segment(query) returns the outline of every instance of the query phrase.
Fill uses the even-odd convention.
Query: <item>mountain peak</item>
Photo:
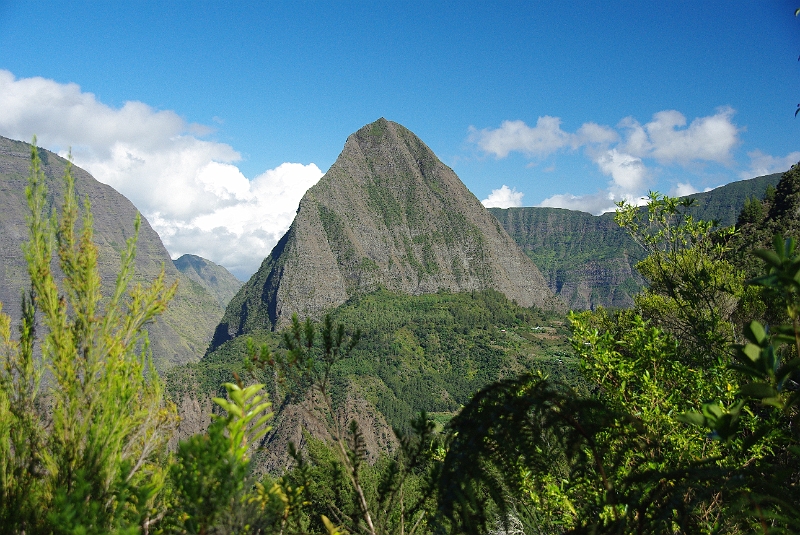
[[[185,254],[173,261],[174,266],[187,278],[203,287],[219,304],[223,310],[243,284],[224,267],[204,258],[190,254]]]
[[[215,337],[215,344],[253,329],[268,329],[282,326],[293,315],[316,317],[354,296],[382,288],[414,295],[446,290],[456,292],[494,288],[525,307],[560,308],[537,268],[461,181],[417,136],[401,125],[381,118],[350,135],[339,157],[321,180],[304,195],[292,226],[254,276],[232,300]]]

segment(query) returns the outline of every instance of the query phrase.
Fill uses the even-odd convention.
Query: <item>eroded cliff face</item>
[[[625,308],[633,305],[633,295],[642,289],[644,281],[633,266],[644,257],[644,250],[630,238],[626,231],[618,226],[610,213],[597,216],[582,212],[555,208],[525,207],[526,208],[490,209],[492,213],[541,271],[551,290],[557,295],[573,310],[593,309],[599,306]]]
[[[147,283],[157,277],[163,266],[167,282],[179,281],[179,290],[165,313],[147,326],[155,363],[162,370],[173,365],[197,360],[204,354],[223,309],[204,288],[179,273],[159,237],[146,220],[142,218],[137,247],[135,282]],[[0,300],[3,304],[3,311],[15,320],[19,320],[21,295],[30,285],[21,245],[28,240],[27,214],[28,210],[25,193],[32,149],[29,144],[0,137]],[[94,237],[99,253],[98,263],[105,295],[110,295],[120,266],[120,255],[134,231],[134,221],[138,212],[131,202],[112,188],[97,181],[80,167],[73,167],[76,193],[81,200],[88,198],[94,219]],[[44,149],[39,149],[48,190],[48,200],[55,210],[63,205],[63,177],[66,160]]]
[[[547,309],[563,309],[537,268],[448,166],[444,165],[420,139],[401,125],[381,119],[350,135],[340,156],[323,178],[303,196],[293,225],[255,274],[230,303],[215,336],[215,345],[250,330],[279,328],[287,323],[295,312],[301,317],[317,317],[355,295],[382,288],[410,294],[432,293],[441,289],[456,292],[494,288],[524,306],[536,306]]]
[[[583,212],[557,208],[539,207],[493,208],[489,209],[503,227],[540,269],[551,290],[572,309],[593,309],[599,306],[624,308],[633,306],[633,297],[646,283],[635,268],[636,263],[643,259],[647,253],[626,232],[615,223],[613,212],[596,216]],[[716,221],[720,227],[734,225],[746,201],[752,198],[763,198],[768,186],[775,186],[781,178],[781,174],[771,174],[731,183],[712,190],[687,196],[696,202],[688,211],[697,220]]]
[[[312,404],[307,402],[287,405],[278,409],[271,423],[272,429],[259,443],[251,448],[254,472],[259,473],[281,474],[294,462],[288,454],[290,443],[301,450],[305,449],[308,438],[331,442],[334,438],[330,433],[336,430],[326,427],[320,419],[320,413]],[[373,465],[381,455],[392,452],[398,448],[397,437],[380,412],[367,400],[356,384],[350,383],[347,388],[348,394],[342,405],[337,410],[335,416],[340,431],[345,438],[350,422],[356,422],[364,440],[366,461]]]

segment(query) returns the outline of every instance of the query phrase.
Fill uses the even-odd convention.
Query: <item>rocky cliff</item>
[[[526,207],[524,208],[490,209],[491,213],[497,217],[503,227],[532,259],[543,274],[552,290],[572,309],[590,309],[598,306],[613,307],[628,307],[633,305],[632,295],[645,283],[633,267],[643,256],[643,251],[615,222],[612,213],[596,216],[583,212],[554,208]]]
[[[304,195],[291,228],[231,302],[215,335],[215,345],[247,331],[283,326],[293,315],[316,317],[356,295],[382,288],[414,295],[446,290],[457,292],[493,288],[526,307],[561,308],[538,269],[461,181],[418,137],[399,124],[380,119],[350,135],[339,157],[322,179]]]
[[[161,370],[174,364],[195,361],[203,355],[223,309],[203,287],[180,274],[173,264],[159,237],[146,220],[142,217],[136,257],[136,280],[146,282],[156,278],[163,265],[167,281],[179,280],[179,290],[165,314],[148,327],[150,342],[156,364]],[[31,148],[29,144],[0,137],[0,300],[3,304],[3,311],[18,321],[20,310],[21,292],[30,286],[21,246],[28,237],[26,218],[28,210],[24,192],[29,171]],[[105,294],[113,287],[120,263],[120,255],[133,231],[133,225],[137,210],[130,201],[110,187],[97,182],[88,172],[73,166],[76,192],[81,199],[88,197],[94,218],[94,237],[99,251],[99,266]],[[63,202],[63,177],[66,160],[44,149],[39,149],[45,175],[51,206],[60,208]]]

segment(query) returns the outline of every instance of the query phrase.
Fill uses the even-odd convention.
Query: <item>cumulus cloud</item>
[[[572,139],[572,145],[576,148],[582,146],[595,144],[605,146],[619,141],[620,137],[618,133],[610,127],[590,122],[591,123],[584,123],[576,132]]]
[[[482,150],[499,158],[505,158],[510,152],[517,151],[529,156],[545,157],[570,144],[570,136],[560,128],[561,120],[555,117],[544,116],[538,118],[536,126],[532,128],[520,120],[510,121],[504,121],[499,128],[478,130],[470,126],[469,140],[479,146]]]
[[[546,199],[536,206],[562,208],[586,212],[597,215],[607,212],[614,212],[617,208],[616,203],[625,200],[627,203],[639,206],[646,204],[646,197],[629,194],[617,195],[608,191],[598,191],[597,193],[585,195],[560,194],[554,195]]]
[[[606,212],[615,210],[615,202],[614,197],[607,192],[601,191],[594,194],[577,196],[570,194],[558,194],[550,197],[541,202],[538,206],[543,207],[565,208],[566,209],[587,212],[596,215]]]
[[[726,164],[732,162],[732,151],[739,143],[738,134],[739,130],[732,121],[734,110],[727,107],[719,109],[715,115],[695,119],[686,127],[687,120],[683,114],[674,110],[661,111],[655,114],[651,121],[642,126],[632,118],[626,118],[620,123],[621,127],[627,130],[627,137],[623,150],[635,156],[653,158],[662,163],[676,163],[685,165],[693,161],[706,161]]]
[[[689,183],[683,183],[679,182],[673,189],[670,193],[670,196],[681,197],[691,195],[700,191]]]
[[[641,159],[626,153],[620,152],[616,149],[612,149],[601,155],[596,161],[597,165],[604,174],[612,178],[612,189],[617,192],[624,194],[639,191],[644,184],[647,175],[647,171]]]
[[[70,145],[76,165],[84,168],[100,181],[112,186],[132,201],[160,235],[170,253],[175,257],[184,253],[198,254],[226,267],[242,279],[250,276],[289,226],[303,193],[320,179],[322,173],[315,164],[285,163],[251,180],[247,179],[235,165],[241,155],[228,145],[202,138],[212,130],[204,125],[190,124],[174,112],[157,110],[141,102],[128,102],[118,109],[104,104],[75,84],[62,84],[43,78],[16,79],[11,72],[0,70],[0,135],[27,141],[36,132],[39,145],[64,155]]]
[[[655,176],[659,174],[659,166],[677,165],[687,167],[697,163],[711,162],[727,165],[733,163],[733,152],[740,142],[739,136],[740,128],[733,122],[734,110],[724,106],[711,115],[694,119],[690,122],[678,111],[666,110],[655,113],[649,122],[642,124],[632,117],[624,118],[615,128],[591,122],[584,123],[573,133],[563,131],[559,117],[544,116],[539,118],[534,128],[519,120],[503,122],[499,128],[478,130],[474,127],[470,127],[468,140],[485,152],[502,159],[515,151],[531,157],[544,157],[566,149],[581,150],[609,180],[606,189],[589,195],[558,194],[544,200],[540,205],[581,210],[596,214],[614,209],[614,203],[623,200],[639,204]],[[768,173],[777,168],[784,170],[790,165],[787,161],[800,159],[799,152],[790,154],[784,159],[777,159],[758,153],[751,153],[754,171],[749,176]],[[672,191],[681,195],[696,192],[695,188],[687,182],[672,186]]]
[[[501,185],[503,186],[499,189],[492,190],[488,198],[481,201],[484,206],[488,208],[496,207],[501,208],[518,207],[522,206],[522,198],[524,194],[513,188],[510,189],[507,185]]]
[[[739,129],[733,122],[734,109],[725,106],[710,116],[695,118],[687,127],[687,118],[676,110],[666,110],[655,113],[650,121],[643,125],[630,116],[624,119],[617,125],[623,134],[608,126],[590,122],[582,124],[573,134],[562,130],[560,117],[540,116],[535,127],[531,127],[521,120],[503,121],[498,129],[478,129],[470,126],[468,139],[482,150],[499,158],[506,158],[512,151],[531,156],[545,157],[567,147],[576,148],[585,147],[590,156],[594,156],[594,146],[599,146],[604,150],[616,143],[620,151],[641,158],[652,158],[663,164],[676,163],[683,165],[698,161],[715,162],[725,164],[732,162],[732,151],[739,143]]]
[[[747,153],[750,160],[750,167],[746,170],[740,173],[741,178],[746,179],[776,173],[787,171],[793,165],[800,162],[800,151],[792,152],[783,157],[776,157],[766,154],[759,150],[755,150]]]
[[[541,202],[539,206],[563,208],[588,212],[596,215],[615,210],[617,202],[624,200],[633,204],[642,204],[644,191],[648,181],[648,171],[641,158],[620,151],[615,148],[599,153],[594,161],[602,173],[610,178],[607,188],[596,193],[587,195],[559,194],[550,197]]]

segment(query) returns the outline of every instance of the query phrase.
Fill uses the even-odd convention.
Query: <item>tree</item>
[[[653,284],[637,300],[637,310],[572,314],[573,345],[595,390],[593,396],[581,397],[567,386],[533,374],[490,386],[478,393],[452,423],[440,487],[440,512],[466,533],[486,532],[496,520],[507,525],[515,518],[531,533],[703,533],[791,533],[799,520],[797,415],[800,395],[792,374],[800,365],[800,320],[770,331],[754,321],[743,332],[748,342],[734,347],[729,298],[736,298],[745,286],[738,273],[720,260],[725,246],[709,224],[695,221],[681,213],[681,202],[652,193],[645,217],[623,208],[618,218],[652,251],[640,266]],[[751,282],[774,289],[773,298],[785,304],[790,318],[800,318],[799,257],[792,242],[776,239],[774,252],[757,252],[768,265],[768,274]]]
[[[677,338],[687,353],[721,354],[734,339],[734,329],[731,321],[744,290],[743,276],[727,258],[728,243],[735,230],[731,228],[719,229],[714,221],[697,221],[686,211],[695,203],[694,199],[671,198],[656,192],[650,192],[646,210],[621,201],[614,220],[631,235],[646,251],[647,257],[635,266],[648,283],[647,289],[634,298],[637,310],[641,315]]]
[[[262,392],[264,384],[256,384],[245,387],[239,382],[225,384],[228,399],[214,398],[214,402],[227,412],[226,417],[216,416],[205,434],[198,434],[180,442],[175,461],[170,467],[171,482],[175,492],[172,507],[177,518],[172,520],[184,531],[190,533],[206,534],[226,512],[230,513],[237,508],[244,508],[252,497],[245,492],[245,481],[249,468],[248,449],[269,431],[268,421],[273,415],[267,411],[271,405]]]
[[[258,350],[249,342],[248,366],[272,367],[287,390],[289,399],[295,403],[307,399],[311,408],[311,415],[327,432],[327,445],[312,440],[311,459],[318,461],[310,466],[304,456],[292,447],[291,452],[298,467],[278,481],[274,492],[282,494],[288,502],[301,488],[307,502],[303,509],[313,514],[310,525],[330,533],[341,529],[375,535],[396,533],[412,535],[425,526],[428,519],[426,507],[432,509],[433,482],[436,477],[438,466],[434,458],[437,451],[433,422],[423,413],[411,423],[412,432],[407,434],[394,430],[400,446],[392,457],[379,461],[380,466],[371,467],[366,464],[366,447],[362,433],[356,421],[344,422],[336,412],[330,389],[335,367],[350,356],[361,336],[359,331],[348,337],[342,324],[335,325],[328,314],[319,328],[309,320],[301,323],[295,314],[290,327],[284,333],[285,353],[273,354],[265,344]],[[314,491],[326,486],[324,496]],[[286,517],[298,513],[286,510]],[[301,526],[296,519],[294,528]]]

